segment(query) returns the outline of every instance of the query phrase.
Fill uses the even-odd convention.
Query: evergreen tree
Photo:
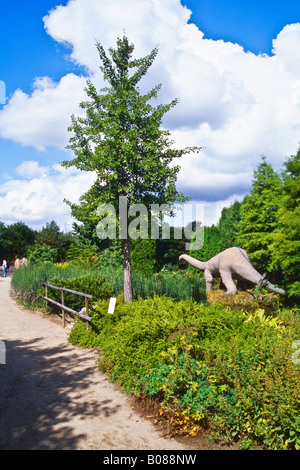
[[[278,226],[278,213],[282,192],[282,181],[279,174],[275,172],[271,165],[267,163],[264,156],[263,161],[254,172],[254,177],[251,190],[249,194],[245,196],[241,206],[241,220],[239,224],[239,232],[238,239],[240,246],[246,250],[250,257],[252,262],[256,268],[267,271],[272,272],[273,263],[272,262],[272,247],[275,231]]]
[[[167,267],[171,269],[175,269],[179,267],[178,259],[181,254],[186,251],[186,243],[191,241],[184,238],[184,228],[181,229],[183,233],[182,238],[175,238],[175,231],[173,226],[170,226],[170,235],[169,239],[165,239],[161,237],[160,239],[156,240],[157,252],[157,267],[160,271],[163,267]]]
[[[296,155],[289,158],[285,163],[285,170],[283,173],[283,195],[278,213],[279,217],[279,222],[278,229],[274,235],[273,252],[273,258],[274,268],[280,269],[283,273],[285,283],[290,295],[300,298],[300,242],[299,238],[300,230],[300,150]]]
[[[52,259],[56,262],[64,260],[67,252],[73,240],[72,234],[62,232],[56,222],[53,219],[51,222],[46,224],[37,235],[36,240],[37,245],[44,245],[49,248],[53,250],[53,251],[50,257]],[[37,257],[39,250],[37,250],[36,255]],[[47,250],[45,247],[45,253]]]
[[[219,253],[219,249],[220,235],[219,228],[213,224],[212,226],[204,226],[204,242],[202,248],[198,250],[192,250],[190,253],[191,256],[195,258],[205,262]]]
[[[239,229],[239,223],[241,218],[240,213],[241,204],[239,201],[235,201],[230,207],[222,209],[221,215],[220,219],[218,223],[219,235],[219,252],[231,247],[238,246],[238,242],[237,238]]]
[[[157,255],[156,246],[156,240],[152,239],[138,239],[134,240],[131,240],[132,244],[131,256],[132,258],[132,265],[133,269],[140,273],[149,274],[153,274],[156,269],[156,253]]]
[[[177,150],[172,147],[173,142],[169,140],[169,132],[160,128],[163,116],[177,104],[177,99],[166,105],[153,106],[148,102],[157,98],[160,84],[143,96],[137,86],[152,64],[158,52],[156,47],[148,56],[136,60],[132,58],[134,47],[124,35],[117,40],[117,49],[110,48],[108,56],[101,44],[96,43],[102,65],[100,68],[109,86],[98,93],[91,81],[87,82],[86,92],[90,100],[79,105],[86,113],[86,117],[72,117],[72,125],[69,130],[73,131],[69,146],[74,152],[75,158],[62,164],[67,167],[74,166],[82,170],[96,172],[97,180],[93,185],[81,198],[79,206],[69,202],[74,217],[81,222],[90,222],[95,228],[99,220],[96,209],[102,204],[112,204],[117,211],[120,196],[126,198],[129,206],[136,203],[143,204],[149,208],[151,204],[171,204],[176,201],[181,201],[185,198],[175,189],[179,165],[170,165],[174,159],[199,149],[193,148]],[[130,250],[130,243],[128,233],[123,236],[124,266],[124,296],[126,301],[132,301]]]

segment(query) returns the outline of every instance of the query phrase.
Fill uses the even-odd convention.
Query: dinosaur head
[[[260,280],[258,284],[259,286],[263,287],[270,292],[284,296],[287,296],[288,294],[286,291],[280,288],[276,287],[271,283],[270,283],[266,277],[266,273],[264,273]]]

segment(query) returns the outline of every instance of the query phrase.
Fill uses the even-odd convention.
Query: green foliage
[[[7,259],[9,264],[13,263],[16,257],[21,258],[26,257],[30,248],[34,244],[36,236],[36,232],[29,228],[27,225],[22,222],[17,222],[17,223],[7,226],[2,223],[0,225],[0,247],[3,254]]]
[[[237,238],[239,230],[239,223],[241,219],[240,211],[241,207],[241,203],[239,201],[235,201],[230,207],[222,209],[221,216],[217,226],[219,231],[219,242],[218,244],[219,248],[219,252],[231,247],[238,246],[238,242]]]
[[[184,235],[184,227],[182,230],[183,234],[182,238],[176,239],[174,232],[174,227],[170,226],[169,228],[170,232],[170,237],[165,239],[160,236],[160,238],[156,240],[157,248],[157,256],[156,260],[157,266],[159,271],[163,269],[167,266],[168,267],[176,268],[178,265],[178,259],[181,254],[185,252],[185,243],[191,240],[186,239]]]
[[[118,270],[123,265],[124,259],[122,247],[122,241],[118,239],[111,241],[109,247],[99,253],[97,259],[97,266],[100,268],[110,269],[114,269]]]
[[[56,222],[53,220],[45,225],[37,235],[36,239],[37,245],[42,245],[48,247],[54,251],[55,255],[54,261],[59,262],[65,259],[67,250],[68,250],[72,241],[72,235],[62,232]]]
[[[75,243],[73,242],[68,250],[66,254],[66,259],[74,265],[86,265],[90,267],[96,262],[97,258],[97,250],[96,246],[91,244],[89,241],[84,244],[80,243]]]
[[[87,266],[73,266],[71,265],[66,268],[54,265],[51,261],[38,264],[30,264],[15,271],[12,280],[12,288],[17,298],[22,302],[33,307],[40,307],[44,305],[44,300],[40,299],[40,294],[44,294],[45,290],[44,286],[40,286],[42,281],[60,287],[64,287],[95,296],[95,300],[103,298],[108,298],[111,294],[111,289],[107,280],[98,270],[91,269]],[[70,294],[66,294],[66,305],[76,310],[84,307],[84,300],[77,296]],[[54,300],[60,301],[60,295],[58,291],[53,290],[49,292],[49,296]]]
[[[148,239],[137,239],[135,240],[131,240],[131,256],[132,268],[136,271],[140,273],[149,274],[153,274],[156,270],[156,240]]]
[[[202,248],[198,250],[194,250],[190,253],[193,257],[202,261],[207,261],[214,256],[216,256],[220,251],[219,247],[220,239],[220,235],[219,228],[213,224],[211,227],[204,227],[204,243]],[[194,268],[189,268],[192,269]]]
[[[276,269],[280,269],[284,274],[284,280],[290,295],[299,301],[300,297],[300,240],[299,240],[300,226],[300,150],[296,156],[292,157],[285,162],[285,171],[283,174],[283,195],[279,212],[279,223],[274,235],[274,242],[272,247],[273,251],[273,264]]]
[[[151,204],[171,204],[175,201],[181,201],[186,199],[176,188],[177,175],[180,169],[180,165],[171,165],[174,159],[199,149],[195,147],[176,150],[170,138],[170,132],[161,128],[163,116],[178,103],[175,99],[171,103],[154,107],[150,102],[157,98],[160,85],[142,95],[137,85],[145,75],[155,59],[158,51],[155,47],[147,57],[133,60],[134,45],[129,43],[128,38],[118,38],[116,49],[110,48],[108,55],[101,44],[97,44],[104,79],[108,86],[99,92],[89,79],[85,90],[89,100],[80,104],[87,116],[77,118],[73,115],[70,129],[73,133],[68,146],[74,153],[74,158],[61,164],[67,167],[73,166],[81,170],[96,172],[97,180],[87,192],[81,196],[79,205],[68,201],[74,218],[83,223],[83,229],[87,225],[89,236],[95,237],[96,226],[104,219],[97,211],[101,204],[110,204],[117,210],[120,197],[126,197],[129,207],[136,203],[145,205],[149,210]],[[124,235],[124,294],[127,301],[131,301],[130,253],[128,245],[128,233]]]
[[[275,172],[270,164],[266,163],[265,157],[254,173],[254,177],[250,193],[246,195],[241,206],[241,220],[239,226],[239,232],[238,239],[241,245],[247,252],[254,266],[262,270],[272,271],[272,244],[274,240],[274,234],[278,224],[278,211],[281,202],[282,188],[282,182],[280,176]]]
[[[40,285],[40,281],[86,293],[94,296],[95,300],[112,296],[120,296],[123,292],[123,277],[122,266],[114,265],[110,266],[103,263],[100,256],[99,265],[96,261],[91,267],[86,263],[55,264],[45,261],[41,263],[31,263],[26,267],[18,270],[13,274],[12,285],[18,298],[33,307],[44,305],[39,296],[44,290]],[[156,275],[150,275],[135,271],[133,276],[134,299],[150,297],[157,295],[166,295],[178,300],[189,299],[205,302],[205,284],[202,277],[185,273],[163,271]],[[60,301],[58,292],[51,291],[51,295],[54,300]],[[76,299],[71,299],[72,306],[76,304]]]
[[[68,272],[68,270],[59,272],[57,276],[51,276],[49,279],[49,283],[53,285],[73,290],[79,292],[88,294],[93,296],[93,301],[96,301],[100,299],[108,299],[111,295],[111,289],[104,277],[101,277],[97,271],[85,271],[77,273],[71,277],[66,277],[64,274]],[[64,294],[65,305],[79,312],[85,305],[84,297],[74,294],[66,292]],[[61,300],[61,296],[60,292],[56,290],[52,290],[48,288],[51,293],[51,298],[59,303]]]
[[[29,307],[32,308],[42,305],[40,295],[44,290],[40,283],[43,282],[47,282],[55,270],[53,263],[46,262],[39,264],[32,264],[28,266],[22,266],[16,270],[12,278],[11,284],[14,294],[20,302]]]
[[[35,231],[22,222],[18,222],[8,226],[0,221],[0,257],[7,259],[9,264],[13,264],[16,258],[30,258],[31,262],[36,263],[48,261],[56,262],[60,261],[64,261],[66,254],[72,240],[73,235],[61,232],[55,221],[52,221],[39,231]]]
[[[102,301],[94,306],[94,324],[89,340],[82,321],[73,327],[70,340],[81,345],[98,346],[101,350],[99,369],[108,373],[112,380],[120,384],[127,390],[144,397],[153,397],[160,402],[160,414],[167,419],[175,432],[187,432],[193,435],[203,426],[210,425],[217,438],[240,441],[244,447],[252,446],[269,449],[298,449],[300,445],[299,413],[300,409],[300,367],[292,362],[292,341],[300,335],[300,313],[284,311],[282,317],[266,316],[262,308],[251,314],[218,305],[205,306],[189,301],[176,302],[168,297],[155,297],[151,299],[138,300],[129,305],[118,301],[114,316],[107,314],[107,304]]]
[[[33,250],[29,252],[28,261],[32,264],[38,264],[48,262],[54,263],[53,262],[57,261],[58,257],[58,251],[56,248],[52,248],[48,245],[44,244],[40,244],[36,243]]]
[[[227,307],[221,301],[215,304],[200,303],[152,294],[151,298],[140,298],[129,304],[124,302],[122,295],[118,296],[116,308],[113,315],[107,313],[110,294],[118,295],[116,286],[109,283],[118,275],[116,270],[77,267],[72,265],[64,269],[49,263],[19,268],[13,276],[12,285],[19,298],[31,305],[38,305],[38,296],[42,291],[39,280],[95,295],[89,312],[93,319],[90,329],[86,331],[85,322],[78,319],[72,328],[69,341],[83,347],[91,347],[100,349],[99,367],[124,388],[142,397],[154,397],[159,404],[159,413],[167,419],[174,432],[187,432],[193,435],[203,426],[209,425],[217,438],[240,441],[245,448],[251,446],[269,449],[300,449],[300,365],[292,362],[293,342],[300,339],[300,313],[298,308],[279,310],[278,304],[275,311],[271,304],[267,304],[268,316],[261,300],[259,310],[252,306],[249,314],[247,303],[235,304],[235,298],[226,298]],[[162,279],[168,283],[186,277],[177,272],[163,272],[156,276],[156,281]],[[78,311],[83,305],[71,297],[66,302]],[[146,278],[141,275],[141,283],[145,287]]]
[[[202,261],[207,261],[222,251],[231,247],[238,246],[237,236],[239,231],[240,211],[241,202],[235,201],[229,208],[223,208],[220,219],[217,225],[208,226],[204,226],[204,242],[202,248],[198,250],[193,250],[190,255]],[[189,268],[190,270],[194,270],[193,268]]]

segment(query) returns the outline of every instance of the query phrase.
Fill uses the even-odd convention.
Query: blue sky
[[[27,3],[22,0],[9,1],[1,4],[1,24],[0,79],[5,82],[7,96],[19,88],[26,92],[31,92],[34,76],[49,76],[55,80],[59,80],[66,72],[84,73],[84,68],[76,67],[67,57],[68,49],[54,41],[45,31],[42,19],[49,11],[59,5],[66,5],[69,0],[31,0]],[[205,33],[205,37],[214,40],[220,39],[240,44],[248,52],[272,54],[272,41],[286,24],[300,22],[300,2],[296,0],[288,0],[284,2],[280,0],[245,0],[241,1],[233,0],[182,0],[182,4],[188,7],[193,12],[189,21],[196,24]]]
[[[0,36],[1,40],[0,59],[0,78],[5,84],[6,99],[18,89],[22,89],[26,93],[31,93],[33,89],[33,82],[36,77],[50,76],[54,81],[59,81],[61,77],[70,72],[84,74],[84,68],[77,66],[68,59],[68,47],[58,44],[46,33],[43,22],[43,17],[57,5],[66,5],[69,0],[31,0],[27,2],[20,0],[2,3],[1,10],[1,25]],[[54,148],[47,152],[47,158],[31,146],[22,146],[16,142],[5,139],[0,139],[0,154],[1,158],[0,177],[0,183],[9,174],[13,172],[15,167],[24,161],[41,159],[45,162],[59,162],[64,158],[64,154]],[[0,103],[0,110],[4,107]]]
[[[181,2],[191,9],[193,13],[190,20],[200,27],[205,34],[206,37],[214,40],[221,39],[225,41],[236,42],[246,50],[256,53],[272,54],[272,41],[286,24],[295,23],[300,22],[300,2],[297,0],[289,0],[285,1],[279,0],[244,0],[240,1],[236,0],[191,0]]]
[[[162,101],[179,96],[181,105],[165,122],[179,145],[202,145],[206,148],[201,155],[184,162],[179,188],[196,200],[207,204],[208,221],[216,222],[222,206],[242,198],[251,185],[251,175],[261,156],[265,155],[276,168],[280,168],[286,157],[297,151],[300,135],[299,74],[299,43],[300,1],[266,0],[262,1],[180,0],[85,0],[32,0],[28,2],[18,0],[1,4],[1,19],[0,78],[6,86],[6,105],[0,105],[0,220],[10,224],[20,219],[31,226],[40,227],[54,218],[63,228],[70,225],[68,209],[53,191],[65,195],[69,188],[78,185],[74,198],[80,195],[79,185],[86,190],[90,183],[90,178],[70,172],[64,174],[57,164],[66,158],[67,127],[71,113],[77,111],[86,77],[91,76],[101,85],[101,77],[97,75],[98,64],[94,46],[96,39],[107,47],[114,45],[115,39],[124,29],[136,46],[137,53],[147,54],[158,42],[161,51],[145,86],[162,83]],[[44,183],[39,189],[37,182],[42,176]],[[41,200],[46,207],[39,210]]]

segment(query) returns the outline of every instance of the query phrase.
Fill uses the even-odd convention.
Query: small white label
[[[108,312],[109,314],[113,314],[114,312],[115,307],[116,303],[116,300],[118,299],[114,298],[110,298],[110,304],[109,302]]]

